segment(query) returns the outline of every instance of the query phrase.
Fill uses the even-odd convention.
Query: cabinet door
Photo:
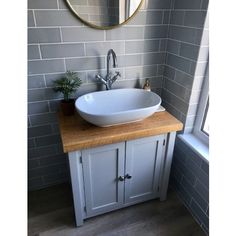
[[[86,209],[87,217],[93,216],[113,210],[119,208],[123,206],[124,186],[124,181],[119,181],[119,176],[124,176],[124,166],[125,146],[125,142],[115,144],[107,145],[100,147],[88,149],[82,151],[82,158],[84,178],[85,193],[85,197]]]
[[[126,158],[125,175],[127,176],[125,180],[125,204],[128,204],[140,202],[154,198],[159,196],[158,185],[160,172],[164,135],[160,135],[129,141],[127,141],[126,146]]]

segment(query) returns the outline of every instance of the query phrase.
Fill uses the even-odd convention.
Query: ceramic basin
[[[82,96],[77,99],[75,103],[76,109],[83,118],[87,121],[97,126],[104,127],[116,125],[121,124],[134,122],[142,120],[151,115],[160,107],[161,102],[161,98],[156,94],[152,92],[146,91],[142,89],[135,89],[117,89],[105,91],[95,92],[90,93]]]

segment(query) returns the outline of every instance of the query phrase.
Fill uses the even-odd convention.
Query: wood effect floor
[[[179,200],[174,191],[169,191],[167,201],[161,202],[157,199],[102,215],[85,220],[83,227],[75,227],[75,222],[74,218],[72,194],[70,185],[66,184],[62,184],[60,185],[41,190],[30,192],[28,196],[28,235],[31,236],[204,236],[205,234],[182,203]]]

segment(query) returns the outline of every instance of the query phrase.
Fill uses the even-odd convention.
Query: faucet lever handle
[[[117,76],[121,77],[121,75],[119,71],[117,71],[115,72]]]
[[[96,79],[106,85],[107,83],[107,81],[100,75],[98,74],[94,77],[96,77]]]
[[[102,78],[101,75],[98,74],[94,77],[98,80],[100,80]]]
[[[103,81],[105,79],[99,74],[98,74],[94,77],[99,81]]]

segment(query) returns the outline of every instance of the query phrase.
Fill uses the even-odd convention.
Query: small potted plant
[[[61,102],[61,107],[63,114],[67,116],[72,115],[74,114],[75,106],[74,108],[75,99],[71,98],[71,94],[75,92],[80,86],[82,83],[81,79],[79,78],[77,72],[67,71],[64,77],[61,78],[54,81],[53,80],[54,86],[54,91],[62,93],[64,95],[64,99]]]

